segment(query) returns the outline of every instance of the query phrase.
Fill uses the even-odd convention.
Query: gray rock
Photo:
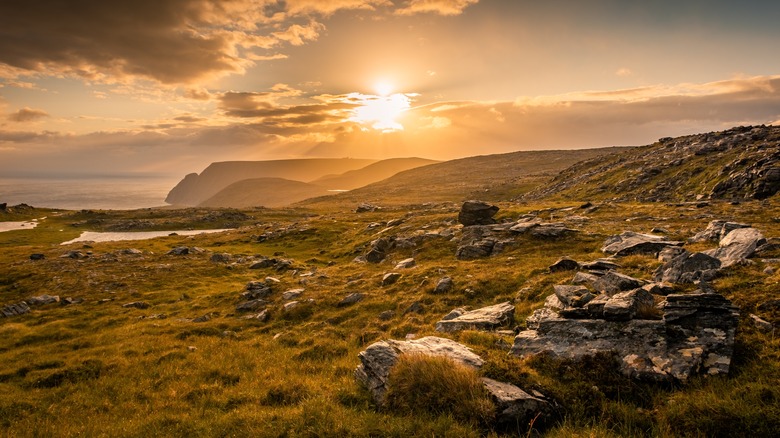
[[[383,321],[387,321],[391,319],[395,316],[395,312],[391,310],[386,310],[388,311],[384,311],[379,314],[378,318]]]
[[[644,289],[639,288],[631,291],[621,292],[614,295],[606,302],[603,308],[603,318],[607,320],[618,321],[625,321],[633,319],[645,308],[654,308],[654,299],[652,295]]]
[[[745,224],[725,221],[723,220],[712,220],[705,229],[692,237],[689,241],[692,242],[717,241],[726,236],[730,232],[736,229],[750,227],[750,224]]]
[[[259,299],[254,299],[241,303],[236,306],[236,311],[243,312],[252,312],[256,311],[261,308],[262,308],[268,304],[265,300],[258,298]]]
[[[30,260],[35,261],[43,260],[45,259],[45,255],[40,253],[34,253],[29,256]]]
[[[684,381],[694,374],[703,374],[707,375],[728,373],[738,317],[736,310],[725,298],[718,294],[699,293],[695,294],[670,294],[662,305],[664,320],[647,320],[611,321],[600,319],[561,319],[553,310],[545,308],[535,311],[533,321],[527,321],[528,330],[519,333],[512,348],[512,354],[523,357],[545,353],[561,358],[576,359],[602,352],[614,352],[620,361],[621,371],[631,377],[656,381]],[[588,306],[603,300],[603,296],[592,299]]]
[[[460,260],[470,260],[487,257],[492,255],[494,247],[496,246],[496,239],[489,238],[468,244],[460,245],[456,250],[456,258]]]
[[[576,270],[580,268],[580,264],[576,261],[568,257],[562,257],[547,268],[551,271],[549,272],[571,271]]]
[[[244,299],[250,300],[263,299],[269,297],[272,293],[272,289],[266,281],[252,281],[247,284],[245,290],[241,295]]]
[[[445,276],[440,279],[437,283],[434,289],[434,293],[438,294],[442,294],[447,293],[451,291],[453,287],[453,281],[451,277]]]
[[[195,323],[202,323],[211,320],[214,315],[213,313],[208,313],[203,315],[202,315],[193,319],[192,322]]]
[[[32,306],[49,304],[56,303],[60,302],[60,296],[52,296],[47,294],[43,294],[43,295],[31,297],[26,300],[27,304]]]
[[[375,402],[380,406],[384,405],[390,371],[397,361],[400,355],[409,354],[444,357],[473,368],[479,368],[483,365],[484,361],[467,347],[449,339],[428,336],[417,340],[403,341],[390,340],[376,342],[368,347],[358,355],[361,362],[355,372],[356,379],[367,388]]]
[[[493,330],[502,326],[507,325],[513,321],[514,317],[515,306],[509,302],[505,302],[464,313],[456,318],[448,320],[442,320],[436,323],[436,331],[445,332],[452,332],[469,329],[474,330]]]
[[[455,319],[461,316],[467,312],[463,309],[461,308],[457,308],[450,311],[446,316],[442,317],[442,321],[446,321]]]
[[[584,306],[589,301],[595,297],[585,286],[567,285],[556,285],[553,286],[555,294],[559,301],[564,304],[564,306],[580,308]]]
[[[620,265],[611,260],[607,259],[598,259],[594,261],[581,264],[581,268],[593,272],[598,273],[602,273],[607,271],[619,269]]]
[[[551,410],[551,404],[541,396],[532,396],[517,386],[484,377],[481,379],[493,402],[496,406],[496,422],[500,427],[507,426],[511,427],[520,424],[527,424],[541,414],[548,414]]]
[[[362,203],[357,206],[355,213],[373,212],[378,210],[382,208],[369,203]]]
[[[23,301],[18,303],[7,305],[1,308],[0,309],[0,314],[4,317],[10,317],[17,316],[28,313],[30,309],[26,302]]]
[[[642,286],[643,282],[630,276],[613,271],[608,271],[596,281],[593,285],[596,290],[611,295],[622,291],[626,291],[638,288]]]
[[[372,263],[379,263],[386,258],[388,252],[395,248],[396,243],[396,239],[392,237],[382,237],[371,242],[369,250],[364,256],[367,262]]]
[[[647,254],[654,255],[666,247],[671,246],[681,246],[683,242],[669,241],[665,239],[667,237],[648,234],[644,234],[627,231],[618,235],[610,237],[603,243],[602,252],[613,254],[616,256],[624,256],[636,254]]]
[[[299,306],[301,303],[298,301],[292,301],[285,303],[283,306],[283,311],[286,312],[290,311],[295,308]]]
[[[127,308],[146,309],[150,307],[151,306],[147,303],[142,301],[135,301],[137,302],[132,302],[123,304],[122,306],[123,308]]]
[[[672,260],[687,251],[684,248],[671,246],[672,247],[667,247],[661,250],[658,254],[658,260],[662,262],[666,263]]]
[[[589,285],[593,286],[600,277],[596,275],[590,273],[584,272],[577,272],[573,278],[571,282],[576,285]]]
[[[585,306],[585,308],[590,318],[600,319],[604,318],[604,309],[606,305],[609,301],[611,297],[607,293],[603,293],[598,295],[588,302]]]
[[[282,293],[282,299],[286,301],[291,300],[293,300],[300,297],[304,291],[304,289],[300,288],[296,289],[293,289],[286,291]]]
[[[216,263],[230,263],[232,260],[232,255],[228,253],[216,253],[218,254],[214,254],[210,257],[210,261]]]
[[[535,237],[545,239],[553,239],[558,238],[577,232],[578,230],[566,227],[564,223],[539,223],[537,226],[530,229],[530,234]]]
[[[458,217],[458,221],[465,226],[480,225],[488,225],[493,224],[496,222],[492,217],[499,211],[499,207],[480,201],[472,200],[464,202],[460,210]]]
[[[740,228],[732,231],[722,238],[717,249],[705,251],[705,253],[720,260],[723,268],[742,263],[744,260],[750,257],[755,253],[757,248],[767,241],[760,232],[754,228]]]
[[[270,316],[269,311],[265,309],[261,311],[261,312],[253,314],[246,315],[241,318],[241,319],[258,321],[260,322],[264,322],[268,320]]]
[[[410,313],[422,313],[424,312],[424,308],[421,302],[417,301],[414,301],[403,313],[404,315]]]
[[[175,247],[166,253],[169,255],[174,255],[179,256],[186,255],[190,254],[190,248],[186,247]]]
[[[390,272],[391,273],[386,273],[383,277],[381,283],[382,286],[388,286],[393,284],[399,280],[397,279],[400,279],[402,275],[400,273]]]
[[[533,219],[531,220],[525,220],[517,222],[516,224],[509,228],[509,230],[515,233],[519,233],[521,234],[525,233],[540,225],[541,221],[537,219]]]
[[[396,270],[405,269],[409,269],[416,266],[416,263],[414,258],[407,258],[397,263],[395,267]]]
[[[143,253],[142,251],[134,248],[128,248],[120,250],[120,254],[125,255],[129,255],[133,256],[142,255]]]
[[[348,306],[356,303],[360,301],[365,297],[362,293],[359,293],[355,292],[357,293],[352,293],[343,298],[342,300],[337,303],[337,306],[340,307]]]
[[[671,284],[662,282],[656,282],[650,283],[643,286],[641,288],[653,295],[660,295],[665,296],[669,294],[674,292],[674,288]]]
[[[72,250],[68,251],[64,254],[59,257],[61,258],[80,259],[84,259],[89,257],[88,255],[76,250]]]
[[[654,280],[658,282],[679,283],[691,283],[702,280],[709,281],[715,278],[719,269],[721,268],[721,260],[702,252],[692,253],[684,251],[676,257],[657,268],[654,274]]]
[[[277,263],[276,259],[267,258],[263,258],[249,266],[249,269],[263,269],[272,267]]]

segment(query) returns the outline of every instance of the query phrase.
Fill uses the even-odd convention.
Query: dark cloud
[[[45,111],[37,109],[33,109],[25,107],[9,115],[8,118],[10,121],[17,122],[25,122],[38,120],[44,118],[49,117],[49,114]]]

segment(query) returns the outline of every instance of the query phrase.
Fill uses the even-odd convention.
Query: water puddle
[[[213,229],[209,230],[187,230],[165,231],[129,232],[94,232],[86,231],[76,238],[62,243],[61,245],[65,245],[80,242],[107,242],[122,241],[143,240],[173,235],[188,236],[209,233],[215,233],[229,231],[229,229]]]
[[[0,222],[0,232],[12,231],[17,230],[30,230],[34,228],[38,225],[39,219],[34,219],[30,221],[20,221]],[[45,217],[40,219],[41,220],[45,219]]]

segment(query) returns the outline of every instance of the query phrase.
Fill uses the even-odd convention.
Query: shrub
[[[391,371],[388,380],[387,408],[398,413],[409,414],[420,412],[428,412],[435,415],[449,415],[458,420],[473,424],[485,424],[493,418],[495,408],[483,384],[475,370],[446,358],[420,355],[402,355]]]

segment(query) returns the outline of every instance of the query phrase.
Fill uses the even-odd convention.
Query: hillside
[[[780,127],[766,126],[748,126],[722,131],[672,138],[663,138],[651,145],[625,150],[620,153],[601,157],[579,163],[560,173],[551,183],[532,191],[523,199],[544,199],[552,197],[564,199],[605,199],[647,201],[693,201],[699,199],[764,199],[773,195],[780,189]]]
[[[280,178],[254,178],[239,181],[231,184],[206,200],[200,203],[198,207],[216,207],[245,208],[262,206],[267,207],[282,207],[312,197],[327,195],[328,191],[323,187],[312,184]]]
[[[474,198],[496,201],[517,196],[547,181],[560,172],[577,162],[624,151],[628,148],[611,147],[607,148],[557,151],[527,151],[472,157],[443,162],[401,172],[387,179],[344,193],[324,198],[319,198],[303,201],[301,205],[314,206],[349,204],[368,202],[384,205],[399,205],[457,201]]]
[[[231,184],[246,179],[266,177],[277,178],[282,178],[299,181],[308,181],[335,173],[341,173],[361,168],[373,163],[375,160],[343,158],[339,159],[302,159],[259,161],[240,161],[212,163],[200,174],[190,173],[170,191],[165,201],[171,205],[194,206],[206,200]]]
[[[363,168],[346,172],[340,175],[330,175],[322,177],[310,182],[324,187],[330,190],[350,190],[365,186],[369,184],[383,180],[403,171],[428,165],[438,163],[437,161],[419,158],[395,158],[380,161],[369,165]]]

